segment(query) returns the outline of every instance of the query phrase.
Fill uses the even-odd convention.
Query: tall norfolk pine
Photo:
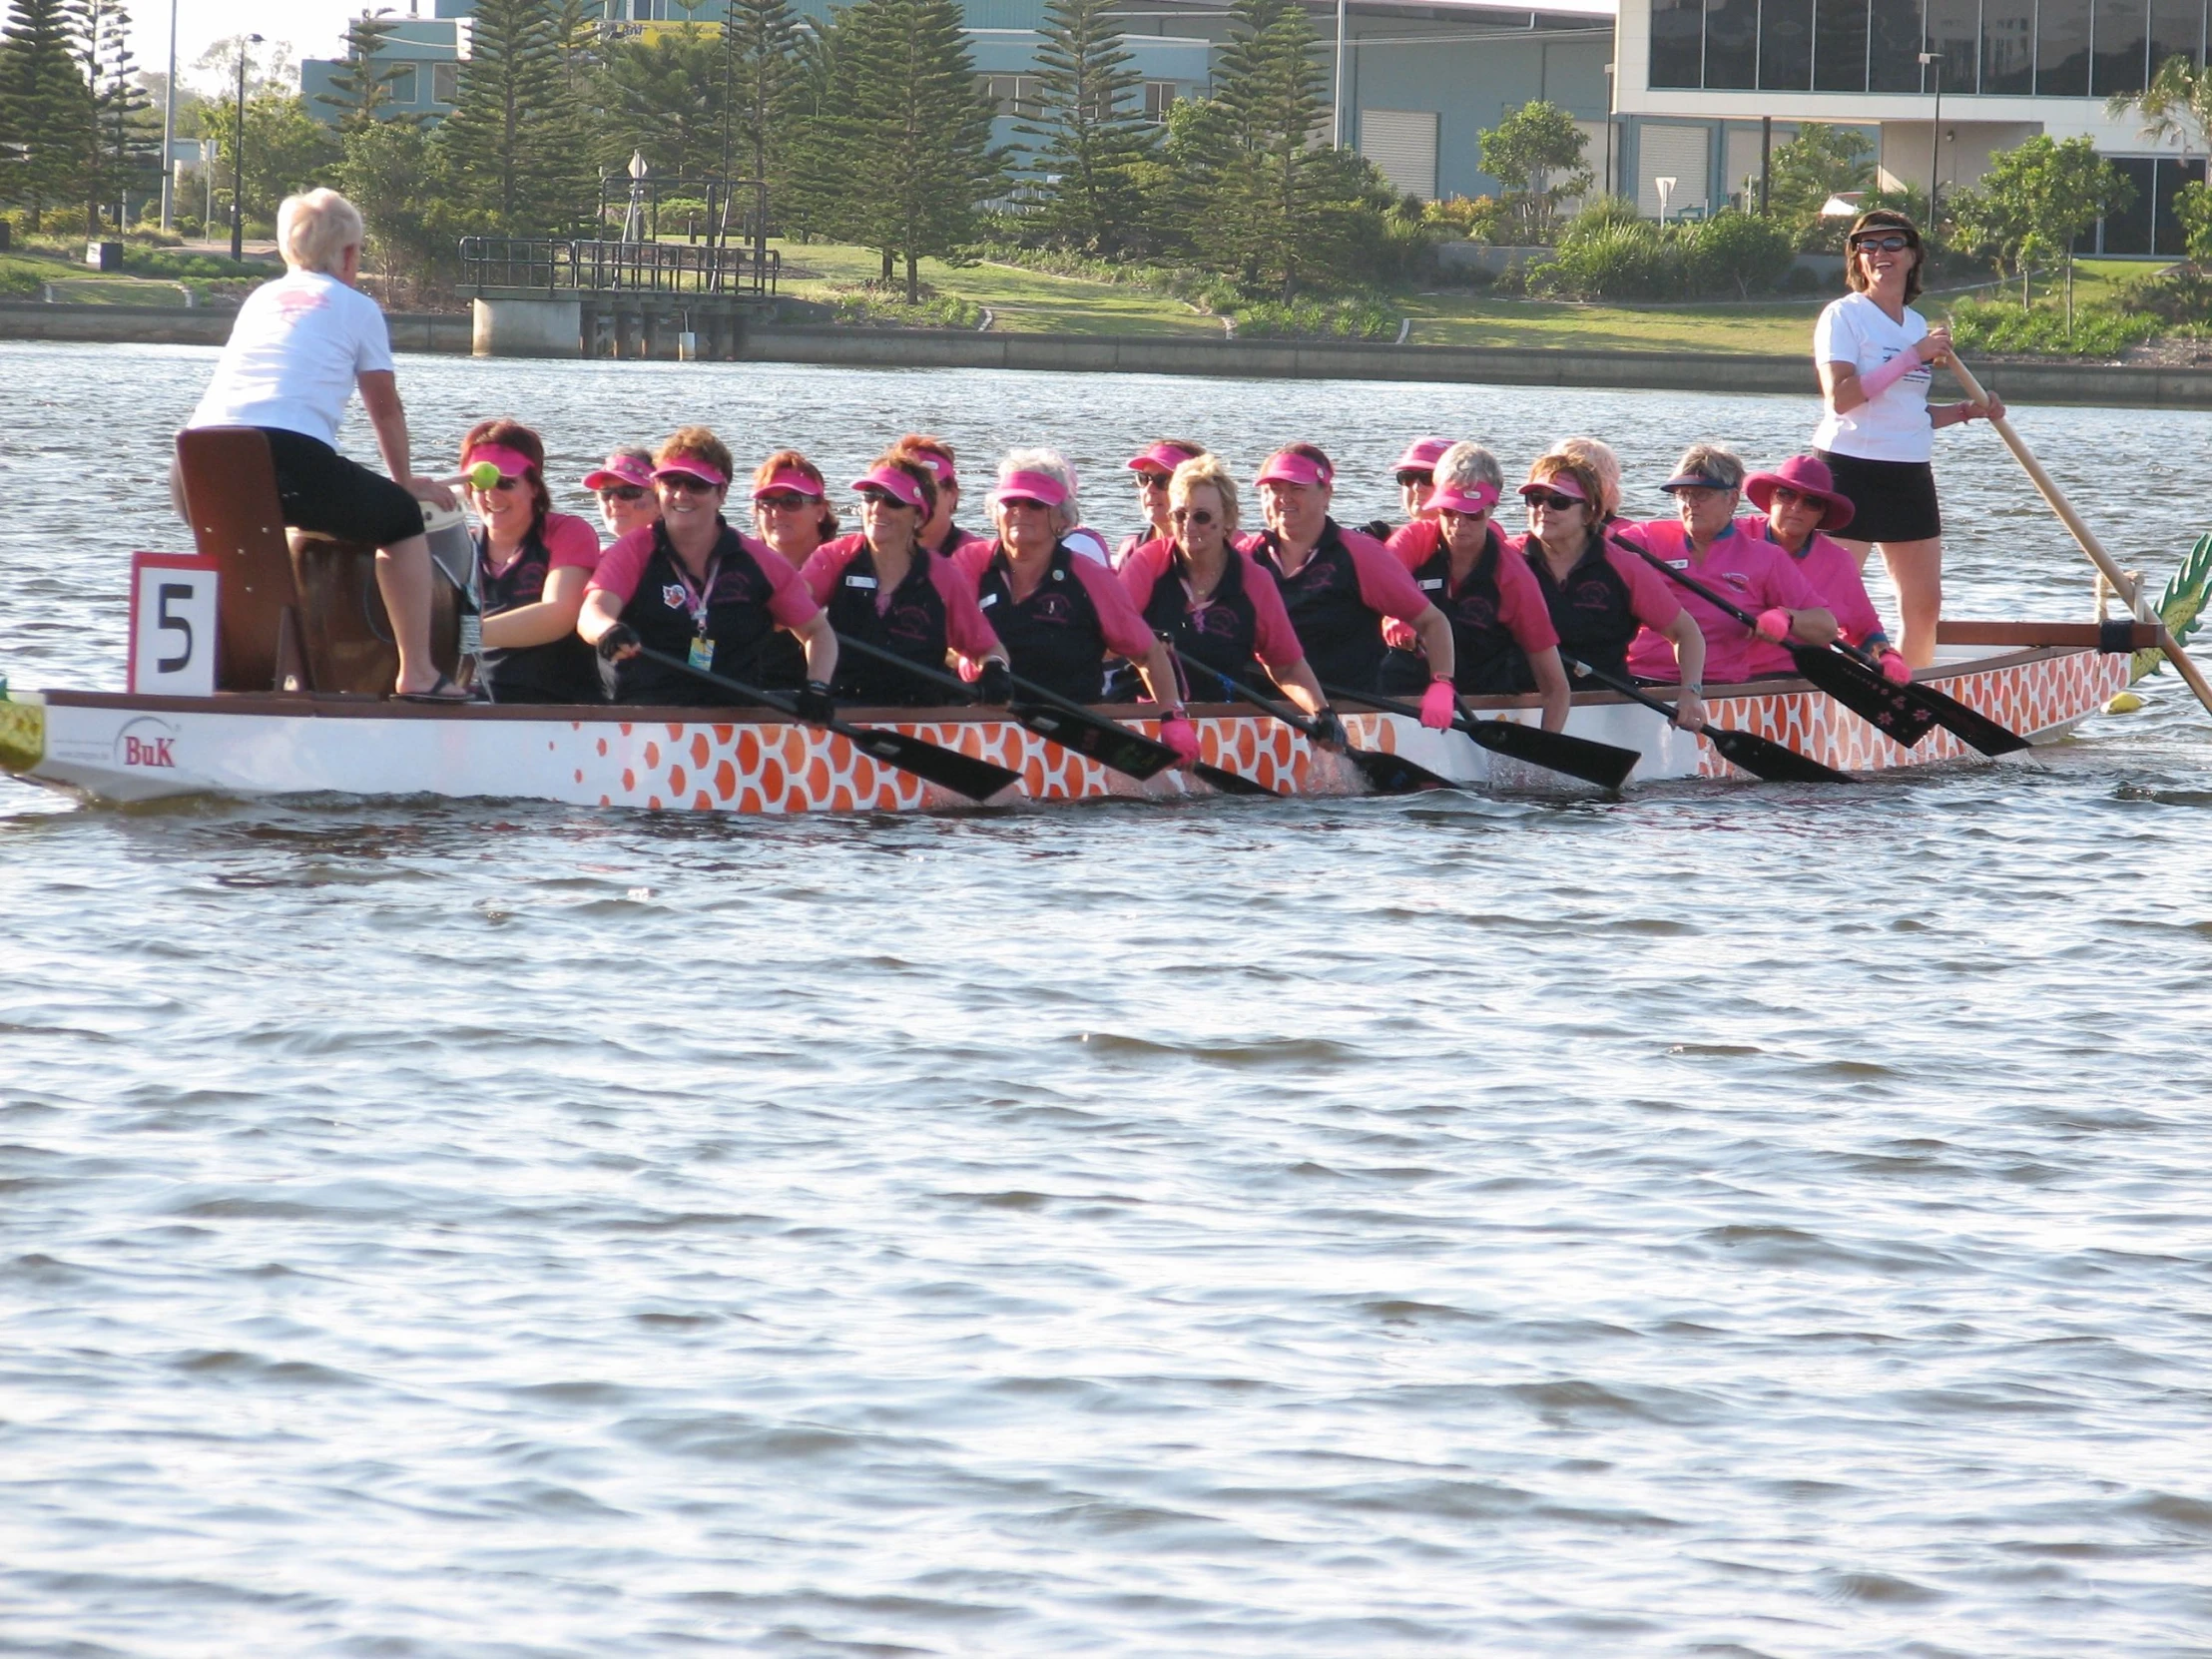
[[[583,112],[566,95],[554,0],[480,0],[474,18],[471,55],[460,71],[457,106],[438,134],[464,206],[485,222],[513,235],[543,234],[567,228],[582,220],[595,187]]]
[[[1041,225],[1053,239],[1089,252],[1113,252],[1129,244],[1142,223],[1144,206],[1138,170],[1154,157],[1158,129],[1145,119],[1141,101],[1142,78],[1123,42],[1122,29],[1112,10],[1116,0],[1049,0],[1036,59],[1041,86],[1040,115],[1035,121],[1018,123],[1015,131],[1042,141],[1028,164],[1043,204]]]
[[[30,229],[38,230],[45,209],[77,200],[95,125],[92,90],[76,57],[83,15],[75,0],[13,0],[4,36],[0,38],[0,133],[7,135],[11,149],[0,157],[0,194],[28,209]]]

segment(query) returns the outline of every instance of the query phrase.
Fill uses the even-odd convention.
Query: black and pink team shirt
[[[1025,599],[1014,598],[1010,562],[995,544],[963,547],[954,566],[971,586],[979,611],[1006,651],[1013,673],[1074,702],[1092,703],[1103,695],[1107,658],[1116,655],[1141,663],[1155,644],[1151,628],[1132,605],[1116,573],[1100,560],[1075,555],[1063,543],[1055,546],[1042,579]]]
[[[1295,574],[1285,574],[1275,535],[1264,532],[1251,547],[1254,558],[1277,580],[1289,618],[1320,681],[1357,690],[1374,689],[1386,649],[1382,634],[1383,619],[1392,617],[1410,626],[1430,605],[1402,563],[1377,539],[1328,519],[1311,555]]]
[[[978,610],[974,587],[948,559],[917,546],[910,555],[907,574],[894,590],[879,581],[872,554],[861,534],[847,534],[821,545],[803,566],[803,579],[840,638],[866,641],[919,666],[942,671],[948,649],[975,663],[1001,650],[1001,643]],[[855,652],[839,655],[838,694],[874,704],[935,704],[944,700],[927,682]]]
[[[478,535],[478,588],[482,615],[489,617],[542,602],[552,572],[568,567],[594,573],[603,555],[597,530],[587,521],[574,515],[548,513],[541,528],[526,538],[513,559],[495,569],[487,536]],[[602,691],[593,651],[574,632],[530,648],[484,648],[479,657],[480,676],[495,703],[569,703],[601,701]]]
[[[1132,605],[1152,629],[1172,634],[1177,650],[1220,673],[1251,683],[1255,661],[1271,669],[1288,669],[1306,656],[1273,576],[1245,552],[1229,548],[1223,578],[1203,602],[1190,592],[1172,540],[1156,538],[1135,545],[1119,567],[1119,577]]]
[[[695,641],[705,641],[709,671],[755,684],[762,645],[777,628],[799,630],[821,613],[798,569],[769,548],[720,521],[722,534],[710,556],[704,588],[680,562],[661,523],[641,527],[618,539],[603,555],[586,594],[607,593],[622,605],[621,618],[648,648],[681,661],[692,660]],[[635,657],[616,666],[615,701],[697,707],[728,706],[732,696],[684,673]]]
[[[1527,660],[1560,643],[1542,587],[1525,559],[1518,555],[1494,522],[1486,526],[1486,549],[1457,589],[1450,585],[1450,554],[1437,522],[1417,519],[1397,529],[1385,546],[1404,566],[1422,592],[1446,616],[1454,636],[1454,679],[1457,689],[1469,695],[1500,695],[1534,688]],[[1417,636],[1408,624],[1392,619],[1384,625],[1384,638],[1392,652],[1426,661]],[[1401,676],[1394,689],[1405,693],[1418,689],[1411,676]]]

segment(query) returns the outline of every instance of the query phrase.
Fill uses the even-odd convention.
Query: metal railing
[[[460,243],[463,286],[481,289],[539,289],[552,293],[631,293],[766,298],[776,295],[781,252],[744,245],[468,237]]]

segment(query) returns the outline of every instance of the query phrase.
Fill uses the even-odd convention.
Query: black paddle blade
[[[1224,794],[1248,796],[1278,797],[1278,792],[1265,785],[1229,770],[1199,762],[1191,769],[1198,778]]]
[[[1918,682],[1899,688],[1932,712],[1936,721],[1970,747],[1987,756],[1996,757],[2033,748],[2029,741],[1935,688]]]
[[[1019,774],[999,765],[968,756],[892,730],[849,726],[839,721],[830,728],[874,760],[981,803],[989,800],[1019,781]]]
[[[1851,783],[1849,776],[1779,744],[1750,733],[1707,726],[1699,733],[1729,762],[1766,781],[1818,783]]]
[[[1449,781],[1418,765],[1393,754],[1346,748],[1344,755],[1362,774],[1371,792],[1381,795],[1397,795],[1455,787]]]
[[[1048,705],[1017,704],[1009,708],[1009,715],[1028,730],[1137,780],[1147,780],[1177,763],[1175,750],[1104,718]]]
[[[1802,676],[1906,749],[1918,744],[1937,723],[1936,712],[1910,695],[1910,688],[1894,684],[1878,671],[1840,653],[1823,648],[1792,647],[1792,656]]]
[[[1617,791],[1641,758],[1636,751],[1501,720],[1470,720],[1459,727],[1477,744],[1490,752],[1579,779],[1608,791]]]

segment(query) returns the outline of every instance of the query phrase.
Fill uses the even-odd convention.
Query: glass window
[[[415,66],[407,65],[392,71],[391,78],[386,84],[386,95],[393,104],[412,105],[417,103],[418,74]]]
[[[1813,0],[1763,0],[1759,38],[1759,85],[1766,90],[1810,90],[1812,82]]]
[[[1869,91],[1891,93],[1919,93],[1926,90],[1918,54],[1922,51],[1922,18],[1920,0],[1872,0]]]
[[[2124,211],[2106,216],[2103,222],[2103,252],[2108,255],[2143,256],[2152,253],[2153,190],[2155,162],[2146,158],[2114,158],[2113,165],[2134,188],[2133,201]]]
[[[2032,93],[2034,0],[1982,0],[1980,91],[1986,95],[2028,95]]]
[[[1758,0],[1706,0],[1704,87],[1722,89],[1753,89],[1756,85],[1758,22]]]
[[[1863,92],[1867,89],[1866,62],[1868,39],[1868,0],[1817,0],[1816,18],[1815,89],[1823,91]]]
[[[1167,121],[1169,112],[1178,97],[1178,85],[1172,82],[1149,81],[1144,84],[1146,119],[1163,124]]]
[[[2043,96],[2087,97],[2090,36],[2090,0],[2038,0],[2035,94]]]
[[[2203,12],[2202,0],[2151,0],[2149,61],[2153,72],[2170,57],[2178,55],[2188,58],[2192,64],[2201,64]]]
[[[437,63],[432,65],[431,84],[433,101],[439,104],[452,105],[458,102],[458,73],[459,67],[457,63]]]
[[[2163,157],[2157,163],[2155,192],[2154,253],[2163,256],[2178,256],[2185,253],[2185,232],[2175,212],[2175,200],[2184,184],[2203,182],[2207,173],[2203,160],[2182,161]]]
[[[1940,55],[1940,89],[1945,93],[1971,94],[1976,91],[1978,16],[1980,0],[1928,0],[1929,51]],[[1929,66],[1928,90],[1935,91],[1936,66]]]
[[[1650,85],[1654,88],[1697,88],[1702,84],[1703,0],[1652,0],[1652,29],[1650,49]]]
[[[2092,96],[2101,97],[2139,93],[2146,85],[2147,0],[2094,0],[2094,54],[2092,64]]]

